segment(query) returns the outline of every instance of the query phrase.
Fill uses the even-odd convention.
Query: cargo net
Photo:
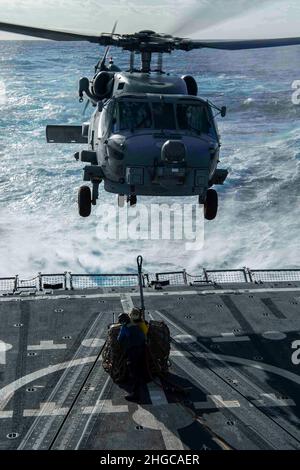
[[[18,284],[17,287],[19,290],[26,289],[38,290],[39,288],[39,277],[34,278],[29,280],[18,280]]]
[[[171,285],[175,286],[179,285],[183,285],[187,282],[186,281],[185,273],[182,271],[183,272],[163,273],[158,273],[156,276],[156,281],[162,281],[160,282],[168,281]]]
[[[42,275],[42,289],[51,289],[55,290],[64,289],[66,288],[66,277],[64,274],[60,275],[56,275]]]
[[[4,278],[0,279],[0,292],[13,292],[15,289],[15,278]]]
[[[300,281],[300,270],[276,270],[262,271],[258,270],[256,271],[251,271],[252,278],[255,283],[255,281],[260,282],[295,282]]]
[[[245,271],[241,270],[229,270],[227,271],[206,271],[208,279],[211,282],[220,283],[218,284],[243,283],[248,282],[248,280]]]
[[[138,284],[138,275],[132,275],[127,275],[71,275],[71,284],[73,289],[88,289],[97,288],[122,287],[136,287]]]
[[[166,323],[151,321],[149,324],[148,339],[146,349],[146,364],[149,380],[156,376],[162,376],[167,373],[169,366],[170,344],[170,333]],[[108,337],[102,352],[102,364],[104,369],[111,377],[114,382],[118,384],[126,382],[129,378],[126,354],[120,345],[117,340],[120,330],[120,325],[113,325],[108,332]]]

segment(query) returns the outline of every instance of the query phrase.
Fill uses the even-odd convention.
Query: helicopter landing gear
[[[90,188],[87,186],[83,186],[79,189],[78,196],[78,204],[79,212],[80,216],[85,218],[90,216],[91,212],[92,199],[91,192]]]
[[[124,195],[118,195],[118,207],[120,208],[124,208],[126,199],[126,196]]]
[[[124,208],[125,204],[126,203],[130,205],[130,207],[135,207],[137,203],[137,196],[135,195],[129,195],[128,194],[127,199],[125,195],[118,195],[118,207],[120,208]]]
[[[93,179],[92,181],[93,185],[92,198],[92,205],[94,205],[95,206],[99,197],[99,186],[102,181],[101,179]]]
[[[131,207],[135,207],[137,204],[137,196],[135,195],[130,195],[128,196],[127,197],[127,202],[130,206]]]
[[[218,209],[218,195],[216,191],[212,189],[208,189],[206,197],[206,200],[204,204],[204,213],[205,219],[211,221],[215,219],[217,215]]]

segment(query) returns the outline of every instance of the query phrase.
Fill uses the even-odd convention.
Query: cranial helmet
[[[131,311],[129,317],[130,315],[130,320],[134,322],[136,322],[140,320],[141,320],[141,311],[137,308],[133,308]]]
[[[126,324],[130,322],[130,318],[128,314],[124,313],[123,313],[119,315],[118,320],[120,324]]]

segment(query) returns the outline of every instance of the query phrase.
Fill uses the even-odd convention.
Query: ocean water
[[[24,277],[41,272],[129,272],[135,268],[135,257],[142,252],[145,258],[145,266],[149,271],[184,268],[195,273],[203,266],[210,268],[236,268],[246,266],[254,268],[277,268],[300,267],[300,244],[299,240],[300,220],[300,107],[292,103],[292,81],[300,79],[300,47],[242,52],[228,52],[207,50],[173,54],[166,59],[165,68],[176,74],[192,73],[198,81],[201,96],[209,98],[218,105],[228,105],[227,119],[218,119],[222,137],[221,167],[231,170],[225,186],[219,188],[220,206],[218,218],[213,222],[205,224],[205,246],[199,252],[186,252],[184,242],[101,241],[97,235],[98,220],[96,211],[89,219],[80,219],[77,212],[77,191],[82,182],[82,166],[72,158],[78,146],[49,145],[45,141],[45,125],[50,124],[79,124],[88,119],[91,108],[83,119],[83,105],[78,103],[77,93],[79,77],[90,76],[102,50],[93,45],[27,41],[2,41],[0,48],[0,276],[19,274]],[[128,62],[128,54],[113,50],[115,62],[125,68]],[[116,196],[106,193],[101,188],[100,199],[107,203],[116,202]],[[142,202],[148,204],[156,199],[142,198]]]

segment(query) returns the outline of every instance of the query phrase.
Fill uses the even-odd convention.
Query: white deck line
[[[53,339],[52,341],[40,341],[40,344],[38,345],[28,345],[27,348],[28,351],[50,350],[60,350],[67,349],[67,344],[54,344],[54,343]]]
[[[218,395],[208,395],[207,397],[207,401],[205,402],[200,402],[194,403],[195,408],[198,409],[212,409],[233,408],[237,408],[241,407],[240,402],[236,400],[223,400],[222,396]]]
[[[0,411],[2,411],[15,392],[26,385],[35,381],[43,377],[65,369],[70,368],[76,367],[81,365],[93,363],[97,358],[97,356],[92,356],[69,361],[46,367],[24,376],[14,381],[0,389]]]
[[[252,340],[247,336],[238,336],[232,335],[234,336],[229,336],[216,338],[212,338],[212,342],[215,343],[223,343],[240,342],[248,342]]]

